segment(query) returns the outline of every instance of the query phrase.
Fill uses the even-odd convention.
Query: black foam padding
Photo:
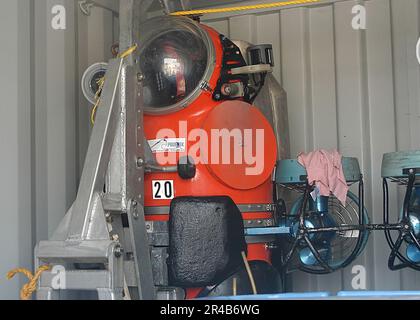
[[[242,263],[242,257],[241,252],[246,252],[246,246],[243,221],[241,213],[230,197],[203,197],[197,198],[189,197],[175,198],[171,204],[170,220],[169,225],[170,241],[168,265],[170,285],[182,287],[198,287],[211,286],[221,282],[231,275]]]

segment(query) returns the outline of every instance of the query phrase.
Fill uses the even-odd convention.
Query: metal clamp
[[[79,3],[79,7],[81,11],[84,15],[89,16],[91,15],[91,9],[94,7],[96,7],[111,11],[112,12],[117,15],[119,15],[119,13],[118,11],[114,9],[101,4],[96,2],[97,1],[89,0],[80,0]]]

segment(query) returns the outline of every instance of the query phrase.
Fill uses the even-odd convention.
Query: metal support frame
[[[368,225],[364,219],[364,188],[363,177],[361,174],[359,181],[359,201],[358,205],[359,211],[359,220],[357,225],[349,225],[333,227],[307,228],[305,222],[306,221],[307,205],[313,186],[306,182],[302,204],[297,215],[299,219],[299,226],[295,240],[288,251],[284,255],[281,268],[287,272],[289,263],[301,244],[305,244],[311,251],[318,263],[320,269],[315,269],[301,265],[299,269],[305,272],[315,274],[326,274],[331,273],[341,268],[348,266],[357,256],[359,254],[364,242],[362,233],[367,232],[373,228],[380,227],[375,225]],[[343,232],[346,231],[359,231],[358,241],[348,258],[338,267],[332,267],[324,260],[311,239],[311,235],[329,232]]]
[[[383,215],[384,225],[388,227],[384,230],[386,239],[391,251],[388,261],[388,266],[391,271],[400,270],[406,268],[410,268],[414,270],[420,271],[420,265],[413,262],[406,258],[401,252],[401,247],[405,241],[412,241],[420,251],[420,243],[414,232],[413,227],[410,222],[409,209],[412,192],[416,179],[416,175],[420,170],[415,168],[410,169],[405,169],[403,174],[408,174],[408,177],[406,191],[404,199],[402,216],[397,223],[390,223],[389,208],[389,191],[387,178],[383,178]],[[395,241],[390,231],[398,231],[398,236]]]
[[[94,128],[91,137],[77,197],[73,205],[50,240],[40,242],[35,251],[35,267],[45,264],[65,266],[66,288],[54,288],[52,281],[54,275],[50,272],[45,272],[39,281],[38,299],[42,300],[61,299],[63,290],[97,291],[99,299],[122,299],[125,285],[132,299],[156,299],[156,290],[154,286],[150,254],[151,250],[146,231],[144,208],[144,167],[138,164],[145,158],[144,143],[142,85],[138,60],[132,55],[124,59],[115,59],[110,61]],[[122,51],[138,43],[140,21],[142,17],[140,8],[141,0],[120,0],[120,47]]]
[[[387,178],[383,179],[383,224],[374,224],[363,222],[364,198],[364,194],[363,177],[360,177],[359,186],[359,225],[346,225],[334,227],[307,228],[305,225],[305,210],[309,195],[312,190],[312,186],[307,183],[304,192],[304,199],[298,215],[299,219],[299,228],[297,236],[290,249],[284,257],[282,268],[287,269],[288,264],[298,248],[300,243],[305,243],[310,249],[322,269],[316,270],[303,266],[298,269],[309,273],[322,274],[333,272],[337,268],[331,268],[322,258],[318,250],[313,245],[309,235],[330,232],[334,232],[359,231],[360,233],[374,231],[384,231],[386,239],[391,251],[388,261],[388,266],[390,270],[400,270],[405,268],[409,268],[420,271],[420,264],[412,262],[401,253],[401,248],[404,242],[411,241],[420,251],[420,241],[416,236],[410,222],[409,211],[409,205],[413,188],[416,182],[416,176],[420,171],[420,169],[413,168],[409,169],[404,169],[403,175],[408,176],[406,183],[407,187],[404,199],[403,210],[401,218],[395,223],[390,223],[389,204],[389,191]],[[357,256],[363,245],[363,237],[359,235],[359,239],[352,253],[344,263],[340,267],[345,267]],[[391,231],[395,231],[399,234],[396,239],[392,236]]]

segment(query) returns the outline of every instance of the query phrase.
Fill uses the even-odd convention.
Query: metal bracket
[[[190,3],[190,0],[159,0],[160,3],[162,8],[163,9],[165,14],[169,14],[176,11],[180,10],[184,11],[185,10],[192,10],[192,7]]]
[[[96,7],[111,11],[112,12],[117,15],[120,13],[116,10],[112,8],[92,0],[80,0],[79,3],[79,7],[81,11],[84,15],[89,16],[91,15],[91,11],[93,7]]]

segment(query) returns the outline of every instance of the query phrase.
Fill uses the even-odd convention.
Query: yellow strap
[[[103,78],[98,79],[97,83],[99,87],[95,95],[96,102],[92,110],[90,119],[91,121],[92,127],[95,123],[95,119],[98,107],[99,107],[100,101],[100,95],[103,89],[105,82],[105,77],[101,77]],[[118,55],[118,58],[123,59],[129,56],[135,52],[138,47],[137,43],[122,53]]]
[[[99,106],[100,100],[100,95],[103,89],[105,82],[105,77],[101,77],[103,78],[98,79],[97,83],[99,87],[96,93],[95,92],[95,97],[96,101],[91,113],[91,124],[94,125],[95,123],[95,118],[97,110]]]
[[[117,56],[122,59],[123,59],[135,52],[137,50],[138,46],[136,43],[135,45],[134,45],[122,53]]]
[[[208,9],[204,9],[185,11],[180,11],[171,13],[171,15],[176,16],[202,15],[205,14],[224,13],[228,12],[241,11],[261,9],[265,9],[303,4],[316,3],[321,0],[297,0],[295,1],[286,1],[278,2],[263,4],[251,5],[241,6],[222,8]]]
[[[97,100],[94,106],[93,107],[91,114],[91,117],[90,118],[92,126],[95,124],[95,120],[98,107],[99,107],[100,99],[97,99]]]
[[[43,272],[51,270],[51,266],[45,265],[46,266],[41,266],[36,272],[34,276],[29,270],[28,270],[24,268],[19,268],[12,270],[7,274],[7,278],[8,280],[12,279],[15,275],[21,273],[25,275],[29,280],[29,282],[23,286],[20,292],[20,296],[21,300],[29,300],[34,292],[36,291],[37,287],[37,283],[41,276]]]

